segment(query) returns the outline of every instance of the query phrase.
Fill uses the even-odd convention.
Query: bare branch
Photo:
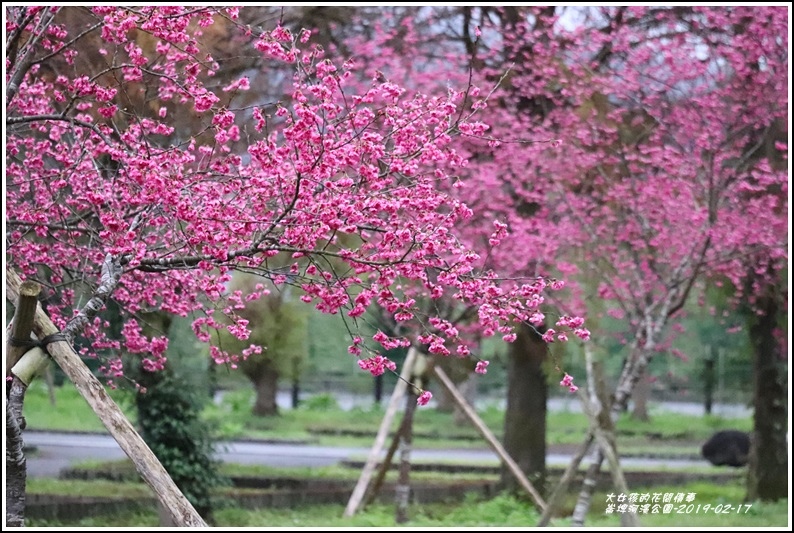
[[[70,320],[61,332],[71,343],[76,335],[84,329],[90,321],[105,305],[110,295],[113,291],[118,283],[121,275],[123,271],[121,258],[107,254],[103,264],[100,284],[91,298],[75,317]]]

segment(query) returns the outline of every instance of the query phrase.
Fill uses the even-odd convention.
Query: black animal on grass
[[[725,465],[733,467],[741,467],[747,464],[750,448],[750,437],[748,433],[736,430],[725,430],[714,433],[702,447],[701,451],[703,456],[714,465],[719,466]]]

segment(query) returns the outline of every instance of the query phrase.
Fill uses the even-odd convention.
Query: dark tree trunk
[[[469,421],[465,413],[446,390],[442,389],[435,397],[437,402],[437,411],[447,413],[452,413],[453,417],[453,421],[456,426],[465,426],[469,425]],[[458,381],[453,381],[456,387],[470,405],[473,405],[477,394],[477,378],[470,376]]]
[[[454,410],[454,401],[451,395],[444,391],[440,391],[438,395],[437,393],[434,398],[436,402],[436,411],[444,413],[452,413]]]
[[[292,409],[298,409],[300,402],[300,385],[299,381],[295,380],[292,384],[291,391],[291,403]]]
[[[539,334],[527,325],[519,327],[517,340],[510,345],[508,355],[508,393],[505,420],[504,447],[539,492],[543,493],[545,489],[547,382],[543,364],[549,348]],[[511,474],[503,468],[502,477],[502,484],[511,491],[520,490]]]
[[[750,317],[749,333],[753,349],[754,401],[754,428],[749,462],[747,500],[752,501],[757,499],[775,501],[788,497],[788,466],[787,437],[788,419],[786,389],[786,373],[781,356],[779,343],[775,334],[780,309],[773,287],[769,287],[766,292],[757,301],[757,306],[763,313]]]
[[[646,368],[642,373],[638,380],[632,393],[633,407],[631,417],[635,420],[646,422],[650,421],[648,410],[648,400],[650,395],[651,385],[648,374],[648,369]]]
[[[276,399],[278,387],[278,372],[268,370],[259,372],[255,380],[249,376],[252,381],[256,395],[255,402],[251,413],[257,416],[273,416],[278,414],[278,408]]]
[[[374,400],[375,404],[379,405],[381,403],[383,394],[383,375],[379,375],[374,377]]]
[[[705,366],[703,379],[704,383],[704,409],[706,414],[708,415],[712,414],[715,378],[715,365],[718,355],[718,348],[715,344],[711,344],[709,350],[709,354],[705,360],[704,365]]]

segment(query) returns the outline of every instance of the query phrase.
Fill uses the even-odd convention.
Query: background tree
[[[763,284],[760,288],[747,292],[754,295],[755,311],[747,313],[747,324],[752,346],[753,376],[753,406],[755,410],[748,472],[747,499],[751,501],[758,499],[769,501],[776,501],[790,497],[788,481],[789,461],[788,451],[791,445],[786,441],[791,422],[788,417],[789,407],[784,400],[787,394],[786,357],[782,349],[784,336],[783,309],[785,305],[785,294],[782,284],[769,283],[768,278],[762,276]],[[757,279],[756,274],[750,274],[747,280]]]
[[[252,412],[259,416],[272,416],[278,413],[277,396],[279,380],[284,376],[294,381],[298,379],[301,367],[307,356],[307,315],[291,286],[282,290],[268,289],[253,276],[237,274],[229,289],[239,296],[245,294],[262,296],[246,298],[242,308],[236,310],[237,315],[248,322],[251,334],[244,342],[223,331],[215,344],[224,350],[234,353],[252,352],[239,364],[240,369],[252,383],[256,394]],[[250,346],[264,347],[259,350]]]
[[[752,256],[755,270],[773,278],[785,262],[787,223],[785,212],[786,172],[773,163],[786,148],[787,12],[783,7],[755,11],[742,8],[632,7],[597,8],[467,8],[459,11],[426,9],[399,12],[382,22],[380,36],[361,44],[370,64],[390,79],[407,80],[425,90],[442,80],[471,79],[484,93],[500,81],[486,103],[478,103],[477,89],[467,93],[491,130],[461,130],[461,148],[471,162],[454,192],[486,217],[466,225],[466,238],[475,243],[490,235],[493,218],[506,224],[512,240],[533,251],[533,262],[501,247],[488,255],[488,263],[509,274],[558,269],[570,281],[579,281],[580,302],[566,302],[581,310],[589,298],[610,301],[607,311],[622,322],[628,350],[614,395],[613,409],[622,411],[651,359],[669,347],[670,327],[684,317],[683,308],[700,281],[727,275],[738,287],[746,271],[743,258]],[[583,280],[598,280],[594,294],[582,293]],[[462,46],[468,61],[461,61]]]

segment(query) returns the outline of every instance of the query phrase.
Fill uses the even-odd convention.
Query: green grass
[[[70,521],[67,523],[57,520],[33,519],[26,519],[25,527],[68,528],[118,528],[122,527],[139,529],[140,528],[154,528],[159,526],[159,517],[155,511],[147,510],[138,510],[131,512],[122,512],[109,515],[103,515],[91,517],[86,517],[78,521]]]
[[[27,482],[27,494],[49,494],[69,496],[104,497],[125,498],[148,497],[154,495],[146,484],[136,482],[117,482],[98,480],[91,481],[77,480],[64,480],[48,478],[29,478]]]
[[[279,416],[262,418],[250,414],[252,392],[250,387],[227,393],[222,404],[208,404],[202,416],[215,426],[220,439],[244,438],[303,441],[326,445],[370,447],[382,420],[384,407],[374,406],[344,411],[335,406],[332,398],[319,396],[295,410],[282,410]],[[666,453],[688,455],[699,453],[699,447],[714,431],[730,428],[750,431],[752,424],[751,418],[729,419],[713,416],[685,416],[673,413],[654,413],[650,422],[638,422],[625,415],[617,423],[619,449],[624,454],[644,454],[662,450]],[[56,404],[52,407],[42,381],[36,381],[26,396],[25,413],[29,429],[38,430],[93,431],[105,432],[104,428],[74,387],[68,384],[55,389]],[[471,425],[456,425],[451,414],[421,408],[415,416],[414,440],[416,447],[439,448],[482,448],[487,445]],[[549,445],[567,444],[579,445],[589,425],[581,413],[550,412],[547,421],[547,441]],[[479,413],[484,422],[498,436],[503,432],[504,412],[490,406]],[[129,394],[110,391],[130,419],[135,419]],[[390,428],[395,431],[400,421],[398,415]]]
[[[280,416],[265,418],[253,417],[249,411],[251,393],[247,388],[229,394],[221,404],[208,406],[204,414],[207,419],[216,422],[225,438],[281,438],[304,439],[325,445],[370,446],[383,417],[383,407],[375,406],[344,411],[322,403],[320,408],[300,408],[296,410],[282,410]],[[699,445],[710,437],[715,430],[731,428],[749,430],[752,425],[751,418],[729,419],[713,416],[684,416],[679,414],[662,412],[655,414],[650,422],[638,422],[627,416],[620,417],[617,427],[621,449],[625,453],[658,451],[660,441],[678,441],[690,445],[676,449],[672,452],[685,455],[699,453]],[[474,428],[468,424],[456,426],[451,415],[426,408],[417,412],[414,425],[416,447],[467,448],[484,448],[485,443]],[[580,444],[588,427],[588,422],[582,413],[549,412],[547,422],[547,441],[550,445],[561,444]],[[487,426],[498,436],[503,432],[504,411],[490,406],[478,413]],[[399,415],[392,423],[391,430],[395,430],[399,423]],[[354,435],[365,431],[365,436]]]
[[[42,430],[107,433],[106,429],[74,386],[68,383],[54,389],[55,401],[54,407],[50,402],[46,386],[42,380],[36,380],[31,385],[26,393],[24,407],[24,413],[27,423],[27,430]],[[129,395],[119,391],[109,391],[110,395],[122,409],[127,417],[134,423],[135,419],[134,409],[130,407]]]
[[[215,514],[218,525],[237,527],[315,527],[319,526],[344,528],[357,527],[395,527],[395,510],[393,505],[378,504],[369,506],[363,511],[350,518],[342,517],[343,506],[331,505],[304,507],[294,509],[246,510],[232,508],[220,510]],[[538,514],[530,505],[511,496],[501,495],[487,501],[481,501],[474,498],[468,498],[461,504],[440,504],[416,505],[409,508],[409,521],[400,525],[406,527],[467,527],[534,526],[538,519]]]
[[[307,506],[291,509],[271,509],[249,510],[231,507],[217,509],[214,514],[216,526],[224,527],[394,527],[394,506],[386,504],[371,505],[350,519],[341,517],[344,506],[340,505]],[[409,510],[410,521],[402,525],[406,527],[535,527],[539,517],[532,505],[523,499],[503,494],[489,500],[482,500],[471,497],[459,503],[412,505]],[[667,513],[640,515],[640,524],[645,527],[673,528],[682,527],[731,527],[735,528],[786,527],[789,522],[788,500],[774,503],[753,503],[747,511],[718,514],[706,512],[683,514]],[[742,503],[744,488],[741,481],[717,485],[701,482],[678,486],[654,487],[653,492],[694,494],[694,505],[724,506],[728,504],[736,506]],[[28,526],[83,527],[157,527],[156,513],[136,511],[105,517],[95,517],[68,524],[45,521],[29,521]],[[603,528],[618,527],[619,515],[605,513],[607,494],[602,492],[596,492],[585,526]],[[562,516],[568,516],[577,496],[572,493],[563,504]],[[569,518],[554,518],[553,526],[570,527]]]
[[[219,470],[222,475],[228,477],[286,477],[298,479],[324,479],[357,480],[360,474],[360,469],[336,465],[317,467],[274,467],[263,465],[228,463],[221,463]],[[632,466],[623,466],[624,472],[640,472],[701,474],[705,477],[721,472],[735,474],[737,478],[744,478],[745,470],[719,469],[709,465],[678,468],[663,466]],[[410,478],[425,481],[476,480],[497,480],[499,475],[480,471],[442,472],[437,470],[421,471],[415,469],[411,471]],[[138,481],[139,477],[131,461],[126,458],[115,461],[104,461],[88,460],[77,463],[73,467],[87,470],[110,471],[119,475],[120,479]],[[430,464],[434,465],[479,466],[498,467],[500,463],[495,459],[486,461],[444,460],[419,460],[413,459],[411,464],[417,466]],[[64,494],[69,494],[68,481],[53,480],[54,486],[62,486]],[[549,467],[549,474],[555,478],[561,474],[563,466]],[[394,464],[386,476],[387,481],[396,478],[397,472]]]
[[[320,467],[272,467],[268,466],[231,463],[221,463],[219,470],[220,474],[226,477],[283,477],[299,479],[312,479],[357,480],[361,473],[360,469],[335,465]],[[412,470],[411,479],[428,482],[443,482],[465,480],[497,480],[499,475],[479,472],[454,472],[422,471]],[[102,461],[88,460],[76,464],[74,468],[102,471],[111,471],[120,475],[121,479],[137,482],[139,478],[131,461],[126,459],[115,461]],[[39,493],[49,493],[48,490],[54,490],[58,494],[69,494],[73,491],[70,485],[74,480],[49,480],[45,490],[40,489],[38,485],[33,485],[30,490]],[[396,480],[398,472],[393,468],[386,474],[386,481]],[[424,464],[420,461],[413,461],[413,464]],[[496,461],[488,463],[497,466]]]

